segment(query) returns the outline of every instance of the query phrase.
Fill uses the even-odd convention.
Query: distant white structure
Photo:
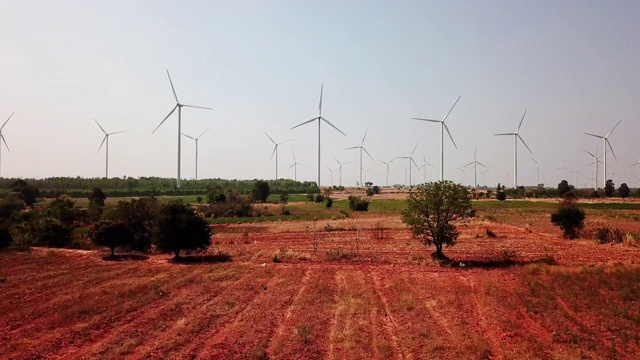
[[[99,152],[103,145],[106,143],[106,149],[105,153],[106,157],[105,170],[105,178],[108,178],[109,153],[109,136],[112,135],[127,132],[125,131],[120,131],[109,133],[108,134],[94,117],[94,120],[104,134],[104,137],[97,152]],[[1,127],[0,129],[0,135],[1,133]],[[4,140],[4,137],[2,137],[2,140]]]

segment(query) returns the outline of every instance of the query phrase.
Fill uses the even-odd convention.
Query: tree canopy
[[[162,206],[157,217],[154,229],[155,240],[158,250],[165,252],[170,252],[174,253],[175,257],[179,257],[181,252],[184,251],[188,253],[202,251],[206,250],[211,245],[211,231],[206,221],[195,213],[193,209],[179,201],[175,201]]]

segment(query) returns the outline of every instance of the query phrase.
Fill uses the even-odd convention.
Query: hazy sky
[[[609,155],[616,185],[628,180],[635,187],[637,170],[628,167],[640,158],[640,101],[640,1],[120,1],[0,1],[0,119],[16,113],[2,131],[12,152],[2,149],[2,177],[104,176],[104,149],[97,153],[103,134],[91,118],[95,117],[108,132],[126,130],[110,139],[110,176],[176,176],[177,120],[175,113],[154,135],[150,134],[175,104],[165,69],[170,71],[180,101],[211,107],[216,111],[183,108],[182,131],[195,137],[211,125],[199,144],[199,178],[274,178],[276,161],[269,162],[273,147],[263,130],[277,141],[296,139],[279,147],[279,177],[293,177],[291,149],[304,167],[298,167],[298,180],[317,180],[317,123],[289,129],[317,115],[320,86],[324,83],[323,115],[349,136],[322,125],[322,184],[330,184],[329,168],[338,168],[333,156],[350,163],[343,168],[343,185],[354,185],[358,178],[358,151],[343,148],[358,145],[368,128],[365,146],[377,161],[407,155],[419,143],[415,156],[422,165],[422,153],[434,168],[428,168],[427,181],[439,179],[440,125],[412,120],[412,116],[441,119],[460,95],[462,99],[446,121],[459,148],[445,138],[445,178],[461,181],[460,167],[472,161],[477,146],[478,160],[490,168],[484,181],[492,187],[498,182],[513,184],[513,138],[492,135],[515,130],[525,109],[529,110],[520,133],[541,165],[541,181],[554,187],[561,179],[563,157],[567,168],[579,167],[578,186],[593,184],[591,159],[582,149],[602,152],[603,142],[582,133],[607,134],[619,119],[624,119],[610,138],[618,161]],[[519,144],[519,184],[535,185],[536,169],[527,150]],[[183,137],[182,178],[194,178],[194,142]],[[386,167],[365,157],[364,168],[375,168],[366,178],[384,186]],[[395,160],[391,167],[390,183],[404,183],[406,161]],[[413,183],[423,182],[423,174],[413,169]],[[472,184],[472,169],[468,169],[465,184]],[[573,184],[574,174],[564,176]]]

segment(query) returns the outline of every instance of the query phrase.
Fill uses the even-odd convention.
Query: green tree
[[[551,214],[551,222],[556,226],[560,227],[563,231],[563,236],[566,238],[573,239],[579,237],[579,231],[584,227],[585,212],[580,208],[576,206],[576,196],[568,192],[563,200],[559,205],[556,211]]]
[[[615,185],[611,179],[607,179],[609,180],[606,180],[605,187],[604,192],[605,190],[605,196],[608,197],[612,197],[614,193],[615,187],[614,187]]]
[[[269,183],[263,180],[259,180],[254,182],[253,197],[254,201],[263,202],[263,203],[267,201],[267,199],[270,194],[270,190]]]
[[[211,245],[211,231],[205,220],[197,215],[191,208],[180,201],[176,201],[162,206],[154,227],[154,236],[157,249],[163,252],[172,252],[177,259],[183,250],[188,253],[202,251],[206,250]]]
[[[626,183],[622,183],[619,188],[618,191],[620,197],[625,198],[629,197],[631,191],[627,184]]]
[[[437,258],[446,258],[442,252],[442,245],[451,246],[455,244],[459,234],[454,223],[464,218],[472,207],[468,191],[465,187],[448,180],[432,182],[418,186],[415,190],[411,191],[407,200],[408,206],[402,213],[402,221],[411,228],[414,235],[420,237],[425,246],[435,245],[437,250],[433,255]]]
[[[113,218],[127,225],[134,237],[133,242],[129,244],[132,249],[136,251],[147,252],[150,250],[151,246],[154,221],[159,213],[161,205],[155,198],[141,198],[139,199],[133,199],[129,201],[119,201],[115,209]]]
[[[20,193],[25,204],[26,205],[32,207],[40,196],[40,192],[39,189],[33,186],[29,185],[26,181],[21,179],[18,179],[12,183],[11,187],[14,192]]]
[[[94,224],[88,234],[93,243],[100,246],[107,246],[111,251],[111,256],[115,257],[115,247],[129,246],[133,243],[135,239],[133,234],[127,225],[123,222],[111,220],[101,220]]]
[[[289,199],[289,195],[287,191],[286,190],[282,190],[280,194],[280,200],[283,204],[283,206],[286,205]]]
[[[559,197],[563,197],[564,195],[572,190],[572,187],[568,184],[567,180],[562,180],[558,185],[558,195]]]

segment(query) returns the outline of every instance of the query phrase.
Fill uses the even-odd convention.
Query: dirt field
[[[231,255],[232,262],[173,264],[166,255],[155,255],[139,261],[104,261],[102,252],[39,249],[26,253],[0,252],[0,357],[4,359],[60,358],[203,359],[549,359],[636,359],[640,357],[640,248],[626,244],[600,245],[589,239],[570,241],[561,238],[559,230],[550,225],[546,211],[522,211],[514,215],[500,210],[482,211],[475,219],[460,227],[461,237],[457,245],[444,250],[456,263],[456,267],[440,267],[429,259],[433,249],[424,246],[405,229],[397,215],[366,214],[340,220],[304,221],[215,226],[213,251]],[[630,231],[640,231],[640,224],[632,210],[588,212],[588,228],[612,223]],[[496,239],[485,236],[487,228],[497,234]]]

